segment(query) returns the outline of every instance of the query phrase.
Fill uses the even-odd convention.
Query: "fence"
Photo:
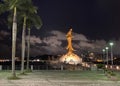
[[[50,66],[46,65],[31,65],[28,67],[32,70],[60,70],[60,68],[54,68]],[[10,65],[0,65],[0,70],[11,70],[12,68],[12,66]],[[21,70],[21,65],[16,65],[15,68],[17,70]],[[26,69],[26,65],[25,64],[24,69]]]
[[[64,68],[63,67],[59,68],[55,67],[52,67],[48,65],[31,65],[28,67],[32,70],[63,70]],[[115,70],[120,70],[120,65],[115,65],[111,66],[111,65],[106,66],[108,65],[104,66],[108,69]],[[11,70],[12,68],[12,66],[10,65],[0,65],[0,70]],[[16,65],[15,68],[17,70],[21,70],[21,65]],[[23,69],[26,69],[26,65],[24,66],[25,68]]]

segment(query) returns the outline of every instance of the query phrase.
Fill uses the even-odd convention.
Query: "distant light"
[[[97,62],[103,62],[103,60],[97,59]]]
[[[90,66],[91,65],[87,65],[88,69]]]
[[[104,48],[107,50],[110,48],[108,47]]]
[[[38,59],[35,61],[39,62],[41,60]]]
[[[118,59],[116,57],[113,59]]]
[[[105,68],[108,68],[107,64],[106,66],[105,64]]]
[[[119,66],[116,66],[116,69],[119,70],[120,69]]]
[[[98,65],[94,64],[95,67]]]
[[[86,63],[81,63],[83,64],[81,65],[85,67],[86,65]]]
[[[115,44],[112,42],[109,43],[111,47],[112,46]]]
[[[104,52],[105,52],[105,49],[101,50]]]

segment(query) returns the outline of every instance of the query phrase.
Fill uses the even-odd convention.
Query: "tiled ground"
[[[17,80],[10,80],[3,78],[4,79],[0,79],[0,86],[120,86],[120,81],[109,81],[95,80],[83,80],[85,81],[81,80],[63,80],[55,79],[54,77],[54,79],[43,77],[46,75],[40,75],[43,73],[39,72],[34,72],[25,76],[19,76],[23,79]]]

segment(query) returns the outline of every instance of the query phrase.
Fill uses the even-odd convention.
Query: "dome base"
[[[59,59],[60,62],[68,64],[73,64],[71,65],[75,64],[73,65],[82,64],[82,58],[81,58],[77,55],[73,53],[68,53],[64,55]]]

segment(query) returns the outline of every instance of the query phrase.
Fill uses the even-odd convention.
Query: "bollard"
[[[31,70],[33,70],[33,65],[31,65]]]
[[[2,70],[2,65],[0,65],[0,70]]]

